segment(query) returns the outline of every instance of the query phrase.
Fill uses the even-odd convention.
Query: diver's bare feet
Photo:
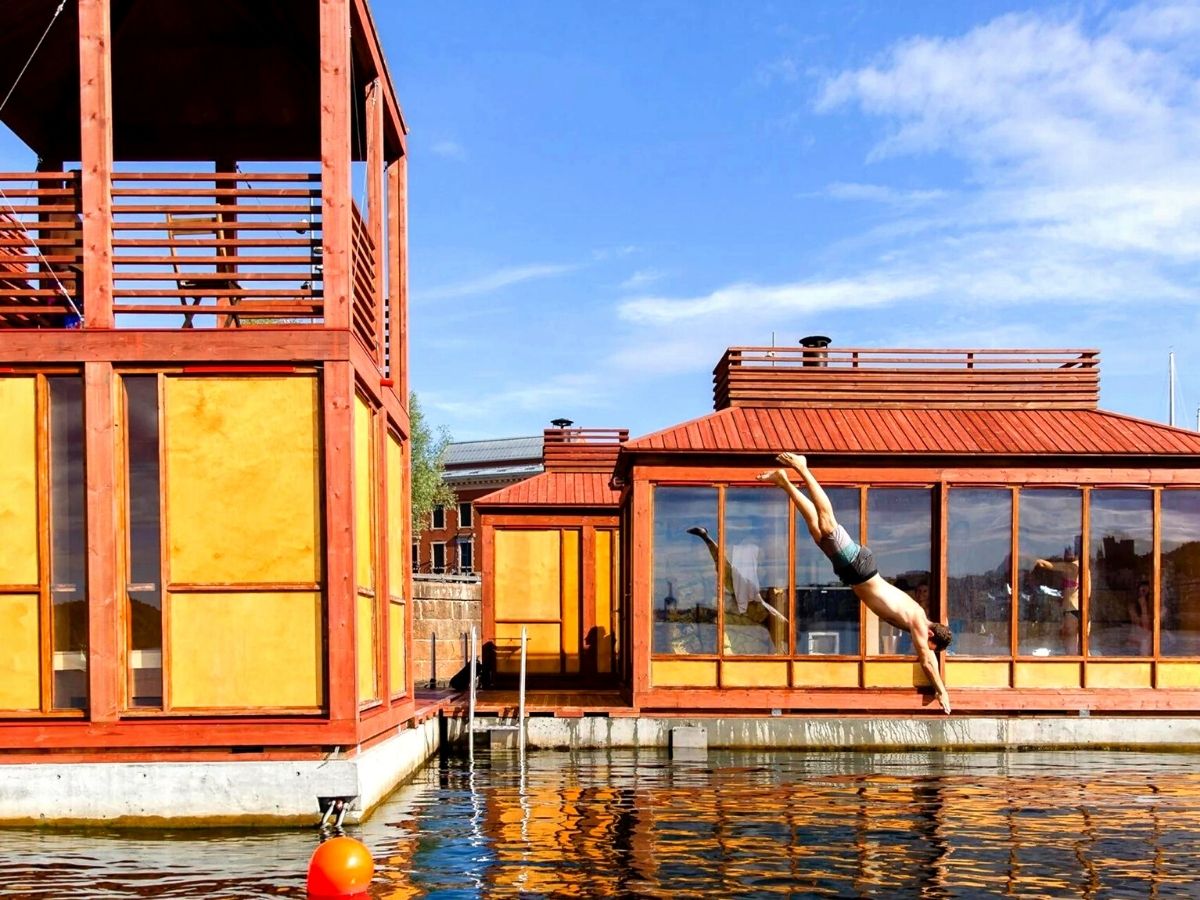
[[[777,456],[778,461],[795,469],[799,472],[803,472],[807,469],[807,465],[805,456],[800,454],[789,452],[784,452]]]
[[[686,530],[686,533],[699,537],[702,539],[708,539],[709,535],[706,529],[701,526],[695,526]]]
[[[787,474],[784,470],[778,469],[764,472],[755,477],[757,481],[774,483],[781,486],[789,481]]]

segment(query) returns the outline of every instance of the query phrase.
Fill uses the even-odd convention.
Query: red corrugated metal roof
[[[534,505],[589,506],[618,506],[619,492],[609,487],[610,473],[546,472],[504,488],[476,500],[475,505],[493,505],[516,506]]]
[[[887,453],[1027,455],[1126,454],[1200,455],[1200,434],[1110,412],[1085,409],[973,409],[733,407],[625,443],[626,451],[769,452],[792,449],[810,453]]]

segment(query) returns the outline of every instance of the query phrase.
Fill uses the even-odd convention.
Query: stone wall
[[[472,625],[479,627],[481,619],[481,587],[479,582],[439,581],[414,579],[413,663],[415,684],[419,689],[431,686],[445,687],[451,677],[468,662],[469,633]]]

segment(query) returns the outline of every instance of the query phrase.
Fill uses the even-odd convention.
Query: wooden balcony
[[[318,328],[326,327],[321,176],[316,172],[118,172],[113,175],[111,230],[113,271],[111,293],[115,329]],[[83,329],[84,278],[80,176],[75,172],[0,173],[0,328]],[[385,265],[365,217],[351,200],[351,331],[375,361],[381,363],[388,303],[381,274]]]
[[[716,410],[732,406],[759,407],[802,406],[815,407],[890,407],[1097,408],[1099,396],[1099,351],[1088,349],[875,349],[854,348],[752,347],[728,349],[714,371],[714,403]]]

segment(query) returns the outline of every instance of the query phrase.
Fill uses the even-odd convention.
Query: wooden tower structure
[[[0,173],[0,459],[5,485],[0,514],[0,753],[13,760],[32,754],[169,758],[255,753],[298,759],[363,745],[412,719],[407,379],[405,125],[366,0],[11,0],[0,9],[0,83],[8,90],[0,120],[37,155],[37,171]]]

